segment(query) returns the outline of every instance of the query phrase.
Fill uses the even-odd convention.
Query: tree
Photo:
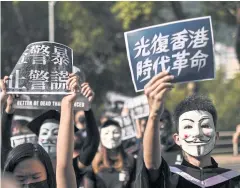
[[[236,12],[237,2],[156,2],[152,1],[140,2],[129,1],[105,2],[82,2],[58,1],[55,6],[55,41],[73,47],[74,55],[74,64],[82,69],[96,94],[96,99],[94,108],[99,114],[102,109],[105,93],[110,90],[123,93],[129,96],[135,96],[141,93],[135,93],[128,64],[124,39],[124,32],[142,27],[174,21],[181,19],[210,15],[212,18],[215,40],[234,45],[236,40],[234,36],[236,25]],[[48,2],[2,2],[1,10],[2,12],[2,44],[1,53],[2,51],[1,70],[2,76],[10,74],[16,63],[27,45],[32,42],[48,40]],[[171,93],[167,105],[171,110],[174,109],[176,103],[183,99],[188,93],[186,84],[179,84]],[[218,87],[219,93],[213,92],[214,84],[219,84],[222,82],[213,81],[213,85],[208,81],[200,83],[199,90],[209,94],[213,99],[221,101],[221,97],[225,97],[224,92],[224,88]],[[220,109],[220,121],[227,109],[230,110],[228,103],[225,104],[226,109],[219,102],[215,102]],[[228,85],[231,91],[235,91],[237,86],[232,86]],[[228,118],[232,117],[229,111]],[[223,27],[225,29],[218,29]]]

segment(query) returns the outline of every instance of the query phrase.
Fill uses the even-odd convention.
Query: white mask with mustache
[[[56,146],[57,138],[59,127],[59,125],[55,123],[47,122],[45,123],[43,123],[40,129],[39,137],[38,142],[45,150],[50,156],[56,156]]]
[[[122,141],[121,140],[121,129],[118,127],[114,125],[109,125],[109,126],[102,128],[101,127],[100,136],[101,142],[104,147],[108,149],[114,149],[121,145]]]
[[[182,148],[185,152],[192,156],[197,157],[203,156],[211,152],[213,149],[215,145],[216,137],[216,132],[212,115],[209,112],[205,111],[199,111],[195,110],[193,111],[189,111],[182,114],[179,118],[179,141]]]

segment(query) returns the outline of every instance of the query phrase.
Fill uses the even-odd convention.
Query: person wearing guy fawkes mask
[[[92,163],[93,172],[89,172],[86,176],[86,188],[130,188],[134,177],[135,171],[135,159],[124,151],[121,138],[122,133],[121,128],[118,122],[113,120],[109,119],[103,123],[103,124],[100,128],[100,137],[101,143],[99,151],[96,155]]]
[[[28,128],[37,135],[38,135],[38,142],[45,150],[49,155],[52,160],[55,160],[56,156],[56,146],[58,131],[59,128],[60,114],[58,111],[54,110],[50,110],[42,114],[36,118],[28,124],[27,125]]]
[[[178,104],[174,112],[174,121],[177,130],[174,134],[174,140],[176,144],[180,146],[184,157],[184,159],[181,165],[177,165],[169,166],[162,156],[162,149],[160,146],[160,133],[158,121],[160,120],[164,108],[165,98],[166,94],[174,87],[171,81],[175,78],[167,72],[162,72],[152,78],[148,84],[144,88],[149,104],[150,113],[144,136],[143,147],[143,158],[139,160],[139,167],[135,181],[135,187],[140,188],[203,188],[207,187],[212,188],[240,188],[240,173],[230,169],[220,168],[215,160],[211,157],[211,153],[214,148],[219,135],[220,134],[216,131],[217,123],[217,112],[211,100],[210,100],[205,96],[197,95],[193,95],[186,98]]]

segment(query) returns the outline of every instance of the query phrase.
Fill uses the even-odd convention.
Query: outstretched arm
[[[6,107],[3,111],[1,115],[1,120],[2,144],[1,153],[2,151],[2,156],[1,161],[3,167],[3,165],[6,157],[8,153],[12,148],[11,147],[10,136],[11,138],[11,126],[13,117],[14,109],[12,108],[13,100],[13,96],[11,95],[7,95],[6,90],[6,82],[8,79],[8,77],[6,75],[3,80],[0,80],[0,89],[2,90],[1,95],[1,104],[3,107],[5,102],[6,103]]]
[[[100,138],[99,133],[94,115],[91,109],[89,111],[85,111],[86,122],[86,128],[87,136],[84,141],[84,143],[80,151],[79,156],[74,159],[74,163],[77,159],[77,164],[78,168],[84,168],[89,165],[90,165],[97,151],[99,144]],[[81,91],[82,95],[86,97],[90,103],[92,102],[94,97],[94,93],[87,82],[86,84],[86,82],[81,85]]]
[[[161,72],[161,73],[152,78],[149,82],[145,87],[144,89],[145,95],[146,95],[148,100],[150,113],[144,135],[143,144],[143,153],[144,161],[145,165],[148,170],[158,170],[161,164],[161,153],[160,132],[159,125],[160,117],[163,111],[164,107],[164,99],[167,92],[168,91],[173,87],[171,83],[170,82],[173,78],[173,76],[171,76],[166,72]],[[153,177],[151,177],[151,179],[156,179]]]
[[[80,151],[80,153],[78,157],[77,158],[78,164],[78,168],[84,168],[89,165],[90,165],[97,151],[99,145],[100,139],[99,133],[94,115],[91,109],[89,111],[85,111],[86,122],[86,128],[87,136],[84,141],[84,143]],[[81,92],[87,99],[88,97],[89,102],[93,102],[92,101],[94,97],[94,93],[90,87],[88,83],[83,83],[81,86]]]
[[[75,74],[70,74],[70,78],[68,80],[67,84],[70,89],[73,93],[64,97],[61,104],[61,114],[60,123],[57,142],[57,162],[56,173],[57,187],[60,188],[75,188],[77,187],[75,174],[74,169],[72,163],[72,156],[74,148],[74,134],[73,111],[73,105],[76,98],[76,92],[78,88],[79,84],[78,83],[78,78]]]

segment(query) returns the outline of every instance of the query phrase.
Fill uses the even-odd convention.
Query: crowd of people
[[[72,93],[64,96],[61,103],[61,110],[57,111],[53,109],[46,112],[33,119],[15,119],[13,103],[17,95],[7,94],[6,89],[7,76],[0,81],[1,91],[1,104],[2,108],[1,117],[2,138],[1,157],[2,182],[4,187],[53,188],[170,188],[192,188],[199,187],[222,188],[240,188],[240,173],[229,169],[220,168],[215,160],[210,156],[219,136],[217,129],[217,111],[212,103],[207,97],[200,95],[192,95],[185,98],[176,108],[172,115],[164,106],[166,94],[174,87],[172,81],[174,77],[165,71],[153,77],[145,87],[144,92],[148,100],[149,108],[149,116],[136,120],[136,137],[134,141],[122,141],[122,133],[120,124],[104,113],[98,123],[91,108],[87,111],[75,111],[73,105],[79,92],[86,97],[90,103],[94,103],[94,92],[87,82],[82,83],[77,74],[70,74],[67,84]]]

